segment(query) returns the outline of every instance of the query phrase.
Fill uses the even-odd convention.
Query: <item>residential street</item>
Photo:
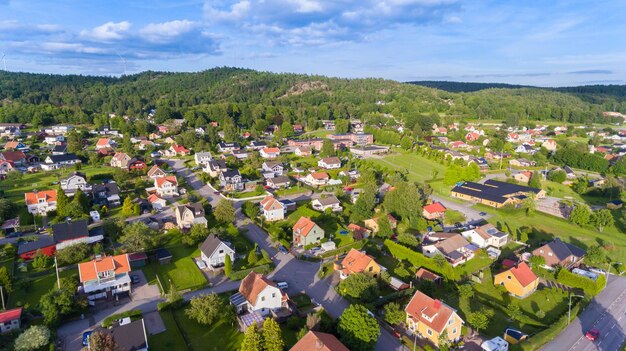
[[[599,294],[581,314],[563,331],[553,340],[542,348],[543,351],[619,351],[626,340],[626,277],[610,276],[607,288]],[[593,328],[600,330],[600,338],[594,342],[587,340],[584,336],[586,332]]]

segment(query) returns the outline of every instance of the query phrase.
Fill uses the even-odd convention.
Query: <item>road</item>
[[[600,294],[596,296],[585,310],[564,330],[553,340],[540,350],[544,351],[622,351],[621,347],[626,341],[626,277],[610,276],[608,285]],[[600,330],[600,338],[594,342],[588,340],[583,336],[588,330],[594,328]]]

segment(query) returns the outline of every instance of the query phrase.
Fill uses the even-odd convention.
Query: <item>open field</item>
[[[190,248],[179,246],[168,248],[173,257],[171,263],[163,265],[155,264],[152,267],[156,272],[164,286],[165,290],[169,291],[169,287],[170,281],[178,291],[188,289],[195,290],[205,286],[207,282],[204,276],[191,258],[200,256],[200,252],[198,248]],[[149,281],[154,279],[147,277]]]
[[[20,306],[32,308],[37,308],[41,296],[57,286],[56,274],[54,270],[51,270],[45,274],[36,277],[30,278],[27,276],[19,278],[19,282],[30,281],[27,285],[14,283],[14,291],[9,295],[8,302],[8,307],[13,307]],[[60,278],[70,277],[74,274],[78,280],[78,269],[69,269],[59,273]]]
[[[437,175],[436,178],[442,178],[446,167],[437,162],[426,158],[414,153],[395,149],[396,153],[390,155],[383,158],[372,158],[367,160],[384,167],[402,171],[407,170],[409,179],[415,181],[423,182],[429,180],[433,180],[433,170],[437,171]]]

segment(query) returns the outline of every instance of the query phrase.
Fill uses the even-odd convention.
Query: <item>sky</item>
[[[622,0],[536,0],[354,0],[171,0],[77,1],[55,0],[0,0],[0,56],[5,55],[0,67],[12,71],[67,74],[112,75],[132,74],[147,70],[193,72],[220,66],[234,66],[274,72],[291,72],[352,78],[361,77],[379,77],[401,81],[430,80],[497,82],[543,86],[563,86],[597,84],[626,84],[626,1]]]

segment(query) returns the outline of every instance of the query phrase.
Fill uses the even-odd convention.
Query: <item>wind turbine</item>
[[[126,64],[127,62],[119,53],[118,56],[121,60],[123,62],[124,68],[124,75],[127,75]]]
[[[3,60],[4,71],[7,71],[6,61],[6,57],[5,59],[6,56],[5,53],[2,53],[2,62]]]

